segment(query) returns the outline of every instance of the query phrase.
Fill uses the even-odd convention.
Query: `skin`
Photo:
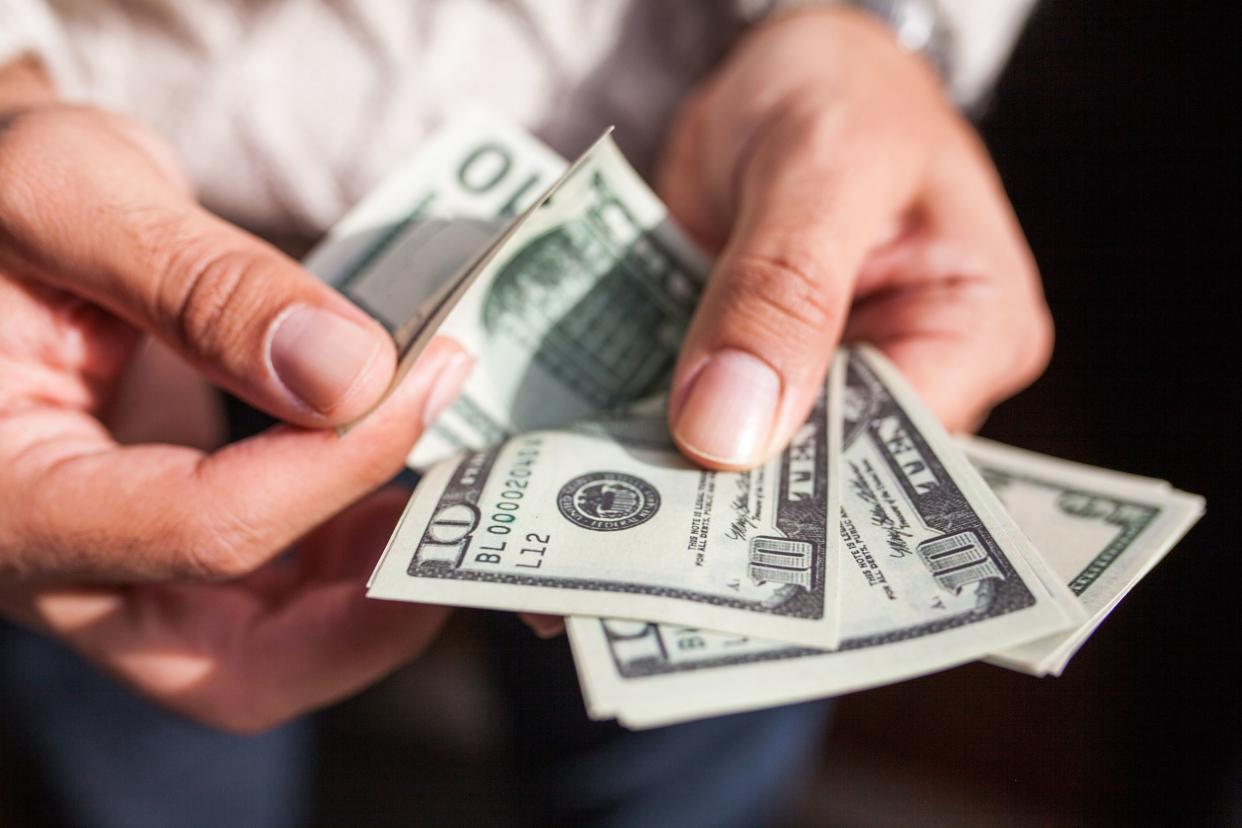
[[[394,473],[434,410],[451,399],[469,366],[451,342],[437,341],[395,393],[345,439],[324,427],[350,421],[373,405],[391,380],[393,354],[381,348],[343,393],[309,406],[272,374],[271,330],[291,304],[327,309],[364,327],[374,324],[275,250],[198,208],[170,148],[137,125],[110,113],[60,104],[36,65],[18,62],[0,71],[0,309],[0,498],[0,611],[66,642],[140,691],[190,716],[237,731],[261,729],[355,691],[421,652],[444,620],[445,608],[367,601],[359,586],[400,510],[403,493],[371,492]],[[719,257],[676,369],[669,422],[683,452],[709,467],[741,469],[778,452],[808,412],[836,343],[864,339],[884,349],[950,429],[971,428],[997,402],[1032,381],[1048,361],[1052,331],[1034,262],[984,147],[946,100],[930,67],[898,47],[886,29],[847,9],[794,12],[755,28],[687,101],[672,128],[657,187],[680,222]],[[130,358],[144,333],[201,374],[289,424],[219,450],[118,442],[109,410],[128,364],[141,386],[158,387],[159,377]],[[704,368],[723,352],[772,374],[772,408],[748,445],[703,445],[712,414],[730,406]],[[541,637],[561,631],[557,617],[524,616]],[[279,556],[301,538],[296,559]]]
[[[742,468],[779,452],[805,418],[822,383],[832,349],[841,341],[870,341],[893,360],[947,426],[957,431],[978,425],[991,406],[1032,382],[1051,356],[1052,328],[1034,261],[984,146],[947,100],[929,64],[900,48],[887,29],[858,11],[833,9],[789,14],[751,32],[685,104],[672,131],[658,187],[677,220],[719,257],[676,366],[670,415],[672,432],[687,455],[712,468]],[[749,457],[705,454],[693,438],[700,424],[684,418],[697,373],[711,355],[725,349],[747,353],[771,369],[781,389],[767,434]],[[709,410],[727,406],[721,398]]]
[[[273,248],[204,212],[191,198],[170,149],[137,125],[110,113],[58,103],[38,70],[26,63],[0,73],[0,307],[0,569],[0,611],[35,629],[59,638],[136,689],[189,716],[232,730],[257,731],[356,691],[419,654],[447,616],[444,608],[368,601],[361,586],[409,493],[373,492],[396,473],[426,422],[453,397],[470,364],[454,343],[439,339],[375,413],[343,438],[324,427],[349,422],[372,406],[393,379],[392,345],[376,326],[377,353],[337,405],[318,411],[293,398],[267,365],[270,329],[289,305],[325,307],[364,326],[374,323]],[[124,383],[154,387],[147,400],[179,419],[178,397],[159,393],[164,377],[147,361],[130,359],[143,333],[219,384],[289,423],[214,451],[167,444],[117,442],[111,404]],[[300,538],[296,559],[276,560]]]
[[[967,122],[952,108],[929,64],[899,48],[887,28],[848,8],[794,12],[753,30],[684,104],[672,128],[656,187],[680,224],[718,257],[675,370],[669,417],[672,434],[685,454],[708,468],[735,469],[755,465],[782,449],[805,418],[822,384],[832,351],[839,342],[867,341],[886,353],[950,430],[974,430],[993,405],[1031,383],[1050,358],[1053,334],[1037,268],[987,151]],[[720,413],[738,405],[737,395],[686,405],[706,361],[720,351],[744,352],[770,368],[780,392],[765,434],[751,452],[707,451],[696,437]],[[540,615],[527,620],[541,637],[562,632],[563,620]]]

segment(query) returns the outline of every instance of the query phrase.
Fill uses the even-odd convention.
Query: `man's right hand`
[[[379,401],[393,378],[395,351],[381,327],[274,248],[211,215],[195,202],[171,150],[139,125],[118,115],[59,103],[28,63],[0,70],[0,611],[61,637],[127,680],[189,714],[236,727],[260,727],[334,698],[412,656],[445,614],[423,607],[363,609],[360,572],[374,559],[310,567],[297,577],[260,571],[292,543],[392,477],[425,425],[455,396],[470,360],[448,340],[436,341],[395,392],[351,434],[341,438],[329,427],[353,420]],[[162,340],[215,383],[288,423],[210,454],[171,445],[118,445],[100,419],[137,340],[144,331]],[[252,676],[236,675],[227,696],[243,707],[222,702],[228,664],[263,664],[238,655],[253,638],[279,664],[274,647],[298,654],[280,680],[305,688],[279,690]],[[342,578],[348,572],[348,591],[327,590],[322,616],[305,597]],[[171,581],[232,581],[186,591],[159,585]],[[191,663],[211,666],[192,681],[168,665]],[[366,512],[372,521],[396,519],[391,502]],[[316,534],[347,546],[352,538],[329,527]],[[254,600],[239,612],[238,582]],[[273,621],[279,636],[251,636]],[[247,681],[260,681],[255,693],[238,692]]]

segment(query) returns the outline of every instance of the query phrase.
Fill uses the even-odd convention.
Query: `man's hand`
[[[424,427],[457,392],[470,361],[451,341],[435,341],[402,384],[368,419],[343,439],[327,428],[356,418],[376,403],[392,380],[395,357],[391,342],[378,325],[278,251],[204,211],[193,201],[172,152],[154,136],[121,116],[57,103],[27,65],[0,70],[0,504],[0,609],[72,643],[146,692],[185,711],[222,724],[248,728],[268,724],[355,688],[410,656],[444,617],[440,609],[362,606],[361,573],[373,563],[375,547],[350,540],[364,525],[386,534],[397,516],[388,497],[308,538],[295,564],[266,566],[297,540],[392,477]],[[144,332],[156,336],[218,384],[288,423],[212,453],[170,445],[119,445],[101,421],[138,337]]]
[[[673,132],[660,176],[660,188],[675,216],[701,241],[721,254],[676,366],[669,418],[674,437],[686,454],[711,468],[754,466],[784,446],[810,410],[835,344],[842,339],[873,342],[893,360],[947,425],[955,430],[977,425],[991,405],[1034,380],[1049,358],[1053,332],[1032,257],[983,145],[945,98],[929,65],[902,51],[886,29],[856,11],[833,9],[791,13],[753,31],[684,107]]]
[[[221,583],[170,582],[117,586],[95,584],[0,587],[0,607],[17,620],[61,639],[135,689],[177,711],[215,726],[241,732],[258,731],[361,690],[422,652],[450,614],[447,607],[367,600],[362,585],[410,493],[390,488],[362,501],[304,539],[291,559],[275,562],[245,577]]]

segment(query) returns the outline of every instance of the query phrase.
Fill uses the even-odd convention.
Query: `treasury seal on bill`
[[[577,526],[596,531],[617,531],[640,525],[655,515],[660,505],[660,497],[655,488],[639,477],[621,472],[601,471],[587,473],[573,478],[560,489],[557,500],[559,510],[566,519]]]

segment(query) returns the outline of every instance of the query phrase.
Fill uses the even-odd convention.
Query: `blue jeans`
[[[643,826],[746,828],[776,824],[808,774],[821,744],[832,702],[818,701],[709,719],[646,731],[627,731],[613,722],[592,722],[587,718],[566,639],[538,640],[512,614],[488,613],[489,651],[508,711],[510,762],[521,779],[525,820],[534,825],[560,824],[637,828]]]
[[[565,824],[634,828],[654,826],[749,828],[773,823],[810,766],[831,709],[830,702],[813,702],[639,732],[587,719],[565,638],[541,642],[510,613],[486,614],[493,671],[508,711],[510,762],[522,784],[521,818],[534,825]],[[196,725],[132,695],[64,647],[0,621],[0,727],[27,750],[67,823],[84,828],[289,828],[308,822],[314,747],[312,721],[302,720],[257,737],[238,737]],[[234,439],[253,434],[272,420],[227,396],[230,431]],[[397,479],[412,486],[417,480],[408,470]]]
[[[17,747],[41,778],[61,823],[88,828],[284,828],[306,824],[309,816],[314,747],[312,721],[303,720],[259,736],[242,738],[199,726],[140,699],[56,643],[0,622],[0,742]],[[565,640],[539,641],[510,614],[489,614],[488,628],[495,669],[510,716],[509,757],[522,784],[521,817],[530,823],[612,826],[759,826],[774,822],[808,767],[821,738],[829,704],[821,702],[719,718],[637,733],[586,719]]]
[[[256,737],[235,736],[199,725],[142,700],[57,643],[0,621],[0,727],[9,746],[21,752],[46,789],[55,823],[92,828],[149,828],[225,826],[232,828],[289,828],[306,823],[312,738],[307,722],[298,722]]]

